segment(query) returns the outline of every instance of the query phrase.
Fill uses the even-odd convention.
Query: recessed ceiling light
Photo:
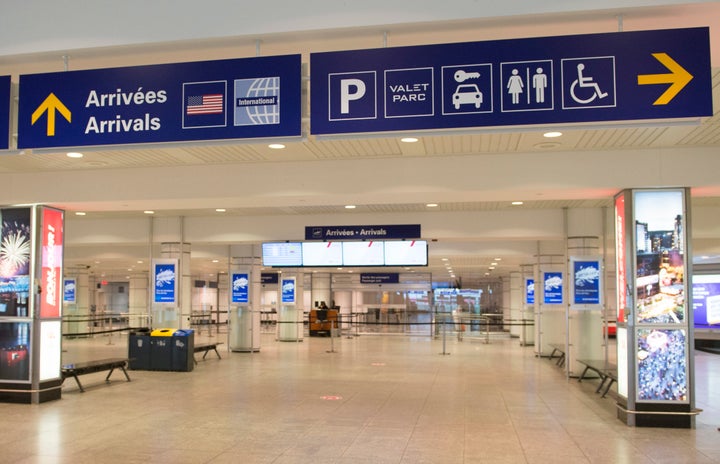
[[[150,215],[155,213],[155,211],[151,210],[146,210],[145,209],[144,214],[146,214]]]
[[[217,263],[220,261],[218,259],[214,259],[213,258],[212,263]]]
[[[563,135],[562,132],[556,131],[550,131],[543,134],[543,136],[547,138],[554,138],[559,137]]]
[[[82,158],[84,155],[82,153],[76,152],[68,152],[66,155],[67,157],[72,158]]]
[[[511,204],[515,206],[523,205],[524,203],[521,201],[513,201]]]
[[[401,137],[401,142],[406,143],[413,143],[418,142],[419,139],[415,137],[403,137],[402,139]]]
[[[439,205],[436,203],[430,203],[426,204],[426,207],[436,207]]]
[[[357,207],[354,205],[347,205],[346,204],[345,209],[354,209]]]
[[[440,260],[444,261],[448,261],[448,258],[443,258]]]
[[[223,213],[221,212],[226,212],[226,209],[222,208],[216,208],[215,211],[218,212]]]
[[[496,257],[498,258],[494,258],[494,261],[501,261],[502,258]]]
[[[138,260],[137,263],[138,264],[143,264],[143,261],[142,260]]]
[[[268,147],[271,149],[283,149],[287,147],[283,144],[279,143],[273,143],[268,145]]]
[[[79,216],[85,216],[86,214],[86,212],[78,211],[74,213],[76,214],[74,215]]]

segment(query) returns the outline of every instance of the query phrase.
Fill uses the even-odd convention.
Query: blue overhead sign
[[[18,148],[43,148],[122,145],[126,144],[301,136],[301,60],[300,55],[251,58],[37,74],[20,76]]]
[[[412,239],[421,237],[421,224],[397,224],[395,225],[369,225],[361,226],[357,225],[339,226],[305,226],[305,240],[367,240],[390,239]]]
[[[11,91],[11,80],[10,76],[0,76],[0,150],[4,150],[9,148],[10,126],[10,113]]]
[[[311,132],[317,135],[368,132],[428,130],[473,127],[490,127],[709,117],[713,115],[709,39],[709,28],[682,29],[581,35],[319,53],[311,54]]]

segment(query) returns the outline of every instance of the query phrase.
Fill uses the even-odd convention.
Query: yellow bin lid
[[[155,329],[149,334],[152,336],[162,336],[169,337],[173,335],[176,329],[166,328],[158,328],[160,329]]]

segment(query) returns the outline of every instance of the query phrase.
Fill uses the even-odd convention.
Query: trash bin
[[[190,329],[182,329],[174,332],[172,339],[172,371],[192,371],[194,367],[194,330]]]
[[[150,368],[151,349],[150,344],[150,329],[139,329],[131,332],[130,331],[128,343],[128,368],[135,370],[149,370]]]
[[[150,370],[162,370],[166,371],[173,370],[172,366],[173,340],[172,336],[175,330],[176,329],[154,329],[150,335]]]

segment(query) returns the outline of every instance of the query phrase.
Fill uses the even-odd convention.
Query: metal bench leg
[[[609,391],[611,387],[614,382],[614,379],[611,378],[601,397],[604,398],[607,394]]]
[[[596,393],[599,393],[603,387],[605,383],[608,378],[607,376],[600,375],[601,381],[597,389],[596,388]]]
[[[85,391],[80,381],[79,380],[78,376],[76,374],[72,374],[80,390],[80,392],[84,393]]]
[[[586,366],[585,368],[578,379],[578,382],[581,382],[584,378],[584,377],[587,372],[589,368],[589,366]]]
[[[111,368],[107,376],[106,377],[105,381],[107,382],[111,381],[109,379],[115,368],[113,368],[115,367]]]
[[[131,380],[126,370],[125,366],[121,366],[121,368],[128,382],[132,381]]]
[[[215,347],[213,348],[218,358],[218,359],[222,359],[217,349],[217,347]]]

